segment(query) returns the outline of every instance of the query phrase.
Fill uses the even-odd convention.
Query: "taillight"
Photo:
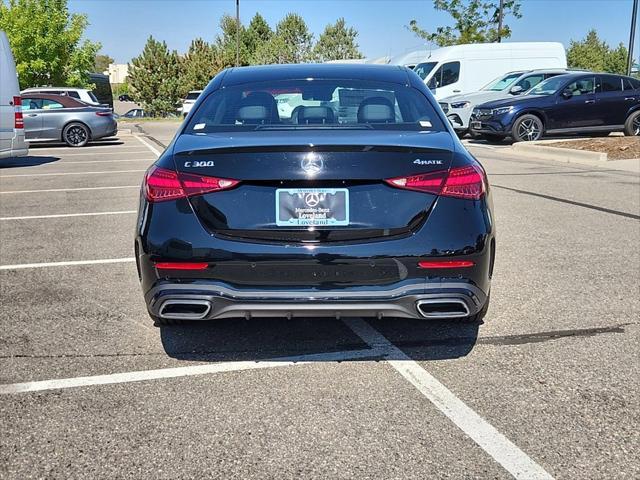
[[[111,111],[97,111],[95,112],[97,116],[106,117],[113,115]]]
[[[418,262],[418,267],[422,269],[436,269],[459,268],[466,268],[474,266],[474,261],[459,260],[454,261],[422,261]]]
[[[22,108],[22,100],[20,96],[13,96],[14,114],[14,129],[24,129],[24,122]]]
[[[148,201],[155,202],[170,200],[217,191],[228,189],[237,185],[240,181],[180,172],[157,167],[155,167],[148,171],[145,177],[144,186],[145,195]]]
[[[205,262],[156,262],[155,265],[157,269],[168,270],[204,270],[208,268],[209,264]]]
[[[385,180],[385,182],[394,187],[418,191],[451,197],[476,200],[481,198],[486,191],[485,186],[484,174],[482,170],[479,166],[472,165],[468,166],[453,168],[448,171],[439,171],[405,177],[401,177]]]

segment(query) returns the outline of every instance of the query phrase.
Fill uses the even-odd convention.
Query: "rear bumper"
[[[204,320],[234,317],[334,317],[368,317],[443,318],[465,317],[474,315],[481,310],[487,299],[487,294],[472,283],[451,281],[443,282],[410,283],[385,290],[285,290],[262,289],[235,289],[223,284],[208,284],[188,285],[176,283],[165,283],[152,288],[145,297],[150,314],[160,318]]]

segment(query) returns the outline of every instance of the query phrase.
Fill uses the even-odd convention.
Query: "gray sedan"
[[[111,136],[117,134],[117,122],[111,110],[104,108],[91,106],[68,96],[47,94],[33,94],[25,93],[22,98],[22,106],[25,129],[25,139],[29,142],[57,142],[62,141],[72,147],[80,147],[86,145],[89,141]]]

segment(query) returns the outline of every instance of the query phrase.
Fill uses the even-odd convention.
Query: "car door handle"
[[[453,93],[459,93],[462,91],[458,89],[455,90],[453,90]]]
[[[635,97],[625,97],[625,101],[631,101],[635,100]]]
[[[31,114],[27,114],[28,117],[35,117],[39,115],[33,113]]]
[[[585,100],[585,102],[583,103],[588,104],[592,104],[596,102],[595,100]]]

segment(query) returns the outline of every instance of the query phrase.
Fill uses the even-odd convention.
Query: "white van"
[[[0,30],[0,159],[23,156],[28,155],[28,147],[25,141],[24,125],[23,121],[19,85],[13,57],[6,34]]]
[[[493,43],[458,45],[436,49],[415,66],[414,70],[432,90],[437,100],[453,95],[475,92],[492,80],[508,72],[523,70],[558,68],[567,68],[565,48],[561,43],[551,42],[513,42],[511,43]],[[410,54],[405,54],[405,58],[411,58]]]

